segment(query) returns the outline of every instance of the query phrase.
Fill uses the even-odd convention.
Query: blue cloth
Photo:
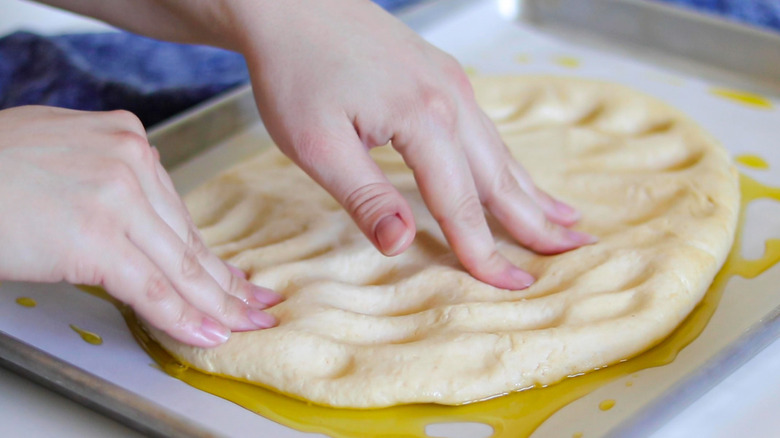
[[[662,2],[679,5],[703,12],[715,14],[731,19],[745,23],[763,27],[767,29],[780,32],[780,0],[654,0]]]
[[[180,112],[205,99],[248,81],[248,71],[242,57],[238,54],[209,47],[166,43],[127,33],[103,33],[44,37],[24,32],[17,32],[0,40],[0,108],[34,104],[95,111],[125,109],[137,114],[146,127]]]

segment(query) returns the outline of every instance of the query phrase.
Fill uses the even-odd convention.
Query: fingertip
[[[554,209],[557,214],[559,218],[569,221],[573,223],[579,220],[581,216],[580,212],[573,207],[561,201],[553,199],[553,203]]]
[[[501,289],[514,290],[521,290],[530,287],[536,280],[534,276],[514,265],[508,259],[494,252],[494,256],[486,260],[481,264],[482,268],[475,266],[467,270],[477,279],[490,285]]]
[[[536,280],[532,275],[513,265],[509,265],[503,274],[504,274],[505,280],[503,281],[505,289],[520,290],[530,287]]]
[[[397,255],[404,251],[411,243],[414,237],[414,229],[408,225],[401,217],[399,213],[385,217],[378,222],[374,234],[375,240],[380,251],[387,256],[392,256]]]
[[[207,344],[202,346],[210,347],[217,346],[225,343],[229,339],[231,332],[227,327],[210,317],[204,315],[199,331],[199,337]]]
[[[284,296],[270,289],[255,285],[250,283],[251,292],[254,299],[259,302],[265,307],[270,307],[284,301]]]
[[[268,313],[258,310],[249,308],[247,312],[248,317],[257,327],[261,329],[270,328],[278,325],[278,320],[272,315]]]
[[[599,239],[595,236],[587,233],[575,230],[567,229],[565,232],[565,236],[568,241],[572,243],[577,245],[577,247],[597,243]]]
[[[490,285],[501,289],[514,290],[521,290],[530,287],[536,280],[532,275],[513,265],[508,264],[506,268],[495,275],[487,278],[477,278]]]

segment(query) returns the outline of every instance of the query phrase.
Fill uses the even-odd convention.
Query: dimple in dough
[[[634,356],[667,336],[699,302],[725,258],[733,240],[739,204],[738,177],[726,153],[712,137],[679,112],[653,98],[616,84],[556,77],[490,77],[473,79],[478,102],[495,122],[511,153],[525,166],[539,186],[583,212],[577,228],[600,237],[599,243],[555,256],[540,256],[519,246],[500,227],[491,224],[500,252],[539,280],[524,291],[499,290],[475,280],[463,270],[422,201],[412,175],[397,153],[388,147],[373,149],[372,156],[411,204],[419,228],[413,244],[404,254],[388,259],[375,250],[338,204],[281,153],[272,149],[212,179],[185,199],[206,242],[217,254],[251,273],[251,281],[284,293],[286,301],[269,310],[282,322],[275,329],[233,334],[227,343],[215,349],[198,349],[181,344],[150,328],[160,343],[182,361],[200,370],[253,382],[323,405],[364,408],[423,402],[461,404],[533,386],[545,385]]]

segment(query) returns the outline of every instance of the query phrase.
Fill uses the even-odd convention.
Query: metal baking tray
[[[595,77],[624,82],[669,101],[689,113],[724,142],[733,153],[758,152],[780,164],[780,155],[772,151],[770,138],[780,138],[780,128],[763,121],[751,142],[736,141],[745,137],[719,122],[724,117],[743,117],[751,110],[715,100],[705,93],[711,84],[742,88],[774,98],[780,95],[780,36],[644,1],[620,0],[498,1],[504,17],[498,24],[494,0],[432,0],[400,12],[400,18],[437,45],[454,54],[469,70],[481,73],[548,73]],[[136,346],[114,307],[64,284],[45,285],[6,283],[0,286],[0,364],[151,436],[235,436],[237,428],[251,426],[269,436],[288,437],[309,436],[263,419],[232,404],[189,387],[148,366],[150,359]],[[646,436],[780,336],[780,293],[776,290],[780,269],[772,269],[754,281],[733,281],[723,298],[726,311],[716,313],[705,332],[670,365],[641,372],[636,382],[644,395],[615,409],[616,415],[598,419],[599,425],[585,430],[587,436]],[[150,142],[157,146],[180,191],[185,192],[209,176],[255,151],[247,143],[269,144],[260,122],[249,87],[242,87],[179,116],[150,131]],[[621,392],[622,382],[614,382],[562,409],[538,429],[534,436],[560,436],[560,426],[582,418],[586,408],[605,391]],[[97,349],[80,342],[65,328],[71,322],[101,334],[106,342]],[[749,318],[728,314],[728,309],[739,308],[737,292],[754,294]],[[735,38],[741,47],[753,47],[731,57],[711,52]],[[749,224],[780,238],[780,224],[760,222],[761,214]],[[39,307],[25,310],[12,304],[13,298],[24,295],[38,299]],[[746,241],[746,253],[759,254],[762,237]],[[780,186],[780,177],[758,173],[754,176],[769,184]],[[577,60],[578,68],[556,61],[562,57]],[[31,323],[30,311],[42,313],[46,318]],[[703,101],[711,107],[704,113],[701,109]]]

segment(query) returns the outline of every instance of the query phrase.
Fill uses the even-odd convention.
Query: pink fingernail
[[[248,278],[247,277],[247,273],[241,269],[231,264],[227,263],[226,262],[227,267],[233,276],[235,276],[244,279]]]
[[[514,266],[510,266],[508,270],[509,277],[511,278],[515,287],[511,288],[516,290],[528,288],[535,282],[535,278],[531,275],[524,271]]]
[[[572,218],[579,218],[579,213],[576,209],[572,207],[567,204],[557,200],[555,200],[555,210],[560,214],[564,216]]]
[[[270,289],[265,288],[252,284],[251,287],[251,291],[254,299],[260,302],[269,307],[278,304],[284,300],[283,296]]]
[[[565,238],[569,241],[581,245],[585,245],[592,244],[598,242],[598,238],[590,234],[574,230],[568,229],[565,233]]]
[[[247,309],[247,315],[250,320],[256,325],[260,328],[269,328],[277,325],[278,323],[277,319],[273,315],[254,309]]]
[[[375,229],[375,237],[380,249],[382,253],[389,256],[396,255],[399,251],[408,242],[408,228],[399,215],[395,214],[384,218],[380,220]]]
[[[207,316],[203,318],[200,330],[204,337],[209,340],[216,343],[221,344],[227,341],[231,334],[230,330],[215,320]]]

